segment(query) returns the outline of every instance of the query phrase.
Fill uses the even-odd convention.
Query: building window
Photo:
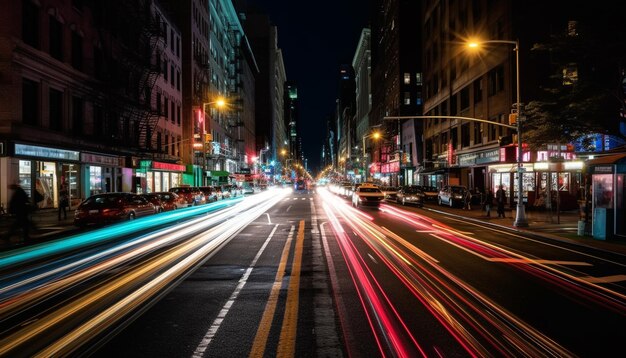
[[[404,84],[410,84],[410,73],[404,73]]]
[[[450,97],[450,115],[452,116],[456,116],[458,112],[457,103],[457,94],[455,94]]]
[[[39,7],[32,2],[28,0],[22,0],[22,40],[27,44],[35,48],[39,48]]]
[[[76,32],[72,30],[72,57],[71,59],[73,67],[78,70],[82,70],[83,64],[83,38]]]
[[[416,85],[420,86],[421,84],[422,86],[422,73],[416,73]]]
[[[180,71],[176,71],[176,87],[179,92],[181,89],[181,78]]]
[[[469,147],[470,143],[470,136],[469,123],[464,123],[461,127],[461,146],[464,147]]]
[[[403,100],[404,105],[410,105],[411,103],[411,93],[409,92],[404,92],[404,102]]]
[[[171,65],[170,66],[170,73],[171,79],[170,84],[171,82],[171,87],[174,87],[175,85],[175,79],[174,74],[175,76],[174,68],[173,64]]]
[[[105,75],[104,64],[104,58],[103,53],[101,49],[96,47],[95,49],[94,47],[94,67],[95,77],[98,79],[104,79]]]
[[[180,126],[181,124],[181,106],[179,105],[177,105],[177,125]]]
[[[176,107],[174,102],[172,99],[171,108],[171,114],[170,118],[172,123],[175,123],[176,119]]]
[[[83,134],[84,121],[83,114],[83,99],[76,97],[72,97],[72,120],[73,132],[78,135]]]
[[[49,125],[50,129],[57,130],[62,130],[63,105],[62,107],[63,97],[63,93],[60,91],[54,89],[50,89],[49,94]]]
[[[474,128],[474,144],[481,144],[482,142],[482,123],[479,123],[477,122],[473,124]]]
[[[22,120],[24,124],[33,125],[37,125],[39,112],[38,114],[39,103],[38,99],[39,93],[39,86],[37,82],[26,79],[23,79],[22,88]]]
[[[161,115],[162,111],[161,97],[161,93],[157,93],[156,100],[156,110],[159,115]]]
[[[420,91],[418,91],[416,95],[416,104],[417,106],[421,106],[422,104],[422,92]]]
[[[169,61],[165,60],[163,62],[163,73],[164,81],[167,82],[168,80],[168,62]]]
[[[168,98],[164,96],[164,102],[163,100],[164,106],[163,114],[165,118],[168,118],[170,112],[169,111],[169,100]]]
[[[156,148],[158,152],[162,151],[162,134],[161,132],[157,132],[156,144]]]
[[[501,65],[489,71],[489,88],[488,88],[490,96],[494,95],[504,89],[504,69],[502,65]]]
[[[473,84],[473,88],[474,102],[475,104],[481,101],[482,101],[482,83],[481,79],[477,79]]]
[[[469,87],[467,86],[461,90],[460,93],[460,98],[461,112],[465,111],[470,108],[469,107],[470,102],[469,97]]]
[[[63,56],[62,33],[63,29],[62,25],[52,14],[49,18],[49,47],[50,55],[54,58],[58,60],[63,60]]]

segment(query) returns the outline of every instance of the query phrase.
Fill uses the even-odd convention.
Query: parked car
[[[203,193],[205,200],[206,203],[209,203],[214,202],[220,199],[221,197],[222,196],[218,196],[218,194],[214,187],[210,186],[203,186],[198,189]]]
[[[396,196],[399,189],[398,187],[386,186],[384,186],[380,188],[384,195],[386,201],[387,200],[391,200],[396,201]]]
[[[405,186],[400,189],[396,194],[396,202],[403,205],[412,204],[422,207],[425,199],[425,195],[423,191],[418,186],[412,185],[410,186]]]
[[[163,212],[168,211],[175,210],[181,207],[186,207],[187,205],[186,201],[181,197],[174,193],[170,192],[156,192],[152,193],[146,194],[141,195],[145,197],[155,206],[157,212]]]
[[[145,198],[140,195],[132,193],[107,193],[94,195],[88,198],[79,205],[75,211],[74,220],[74,225],[79,226],[84,226],[90,224],[103,224],[120,221],[131,220],[156,213],[155,206]]]
[[[174,187],[169,189],[169,191],[174,193],[182,197],[187,204],[187,206],[191,206],[198,205],[206,203],[206,200],[203,193],[199,189],[198,187],[184,186]]]
[[[231,184],[223,184],[222,187],[222,191],[225,196],[226,197],[230,198],[233,197],[237,197],[242,195],[242,192],[240,188],[235,185]],[[228,192],[227,196],[226,195]]]
[[[438,197],[439,191],[436,187],[432,186],[420,186],[419,189],[423,192],[424,196],[425,201],[437,201]]]
[[[382,192],[377,186],[369,185],[364,184],[358,187],[352,194],[352,204],[354,207],[365,206],[370,206],[378,208],[381,202],[384,198],[384,194]]]
[[[454,185],[452,186],[446,186],[439,191],[438,198],[438,204],[443,205],[445,204],[451,207],[458,206],[463,206],[463,196],[467,188],[464,186],[460,186]]]

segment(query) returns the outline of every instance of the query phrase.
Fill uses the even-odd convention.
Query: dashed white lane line
[[[206,350],[219,329],[222,323],[239,294],[247,282],[248,279],[259,258],[262,254],[279,226],[279,224],[276,224],[242,277],[234,291],[217,316],[192,355],[193,358],[202,358]]]

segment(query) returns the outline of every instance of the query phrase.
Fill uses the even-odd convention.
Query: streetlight
[[[520,96],[520,87],[519,42],[518,40],[513,41],[509,40],[487,40],[478,42],[474,41],[468,43],[467,46],[473,49],[478,48],[483,44],[502,44],[515,45],[514,50],[516,54],[516,107],[516,120],[518,143],[517,142],[518,152],[517,160],[518,188],[518,197],[516,217],[514,222],[514,226],[519,227],[526,227],[529,225],[527,220],[523,203],[523,155],[521,135],[521,123],[523,119],[522,112],[522,108]]]
[[[367,160],[365,139],[371,137],[375,139],[379,139],[380,137],[380,132],[375,131],[369,134],[364,135],[362,139],[363,141],[363,149],[364,165],[363,182],[365,182],[367,178],[367,172],[369,168],[368,169]]]
[[[225,100],[219,96],[215,101],[205,102],[203,103],[202,112],[202,116],[201,120],[202,124],[201,145],[197,146],[202,148],[203,152],[202,156],[203,160],[202,164],[203,166],[203,177],[202,182],[204,186],[204,181],[206,177],[206,171],[208,171],[207,149],[207,143],[213,138],[207,132],[206,127],[207,115],[206,117],[207,110],[207,106],[215,105],[218,108],[223,108],[226,104]]]

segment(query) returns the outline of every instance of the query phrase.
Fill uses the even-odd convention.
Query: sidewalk
[[[486,217],[486,212],[482,210],[479,205],[472,206],[472,210],[465,210],[461,208],[451,208],[447,206],[440,206],[433,202],[429,202],[424,205],[425,209],[442,212],[483,222],[491,225],[504,227],[510,229],[542,236],[550,239],[594,248],[626,255],[626,241],[620,241],[615,239],[607,241],[595,239],[591,235],[581,236],[578,235],[578,227],[579,215],[578,211],[561,212],[557,217],[556,213],[551,214],[545,211],[531,210],[526,210],[526,216],[528,223],[528,227],[515,227],[514,224],[516,213],[515,209],[505,208],[505,218],[498,218],[496,209],[492,207],[490,217]]]
[[[74,210],[67,210],[67,218],[58,219],[58,213],[56,209],[43,209],[34,212],[31,217],[32,223],[30,230],[30,242],[25,243],[21,243],[21,231],[17,231],[8,243],[5,239],[11,224],[15,221],[13,218],[7,215],[0,216],[0,249],[19,246],[31,243],[35,243],[47,240],[54,237],[64,236],[62,234],[73,232],[77,230],[73,223]]]

